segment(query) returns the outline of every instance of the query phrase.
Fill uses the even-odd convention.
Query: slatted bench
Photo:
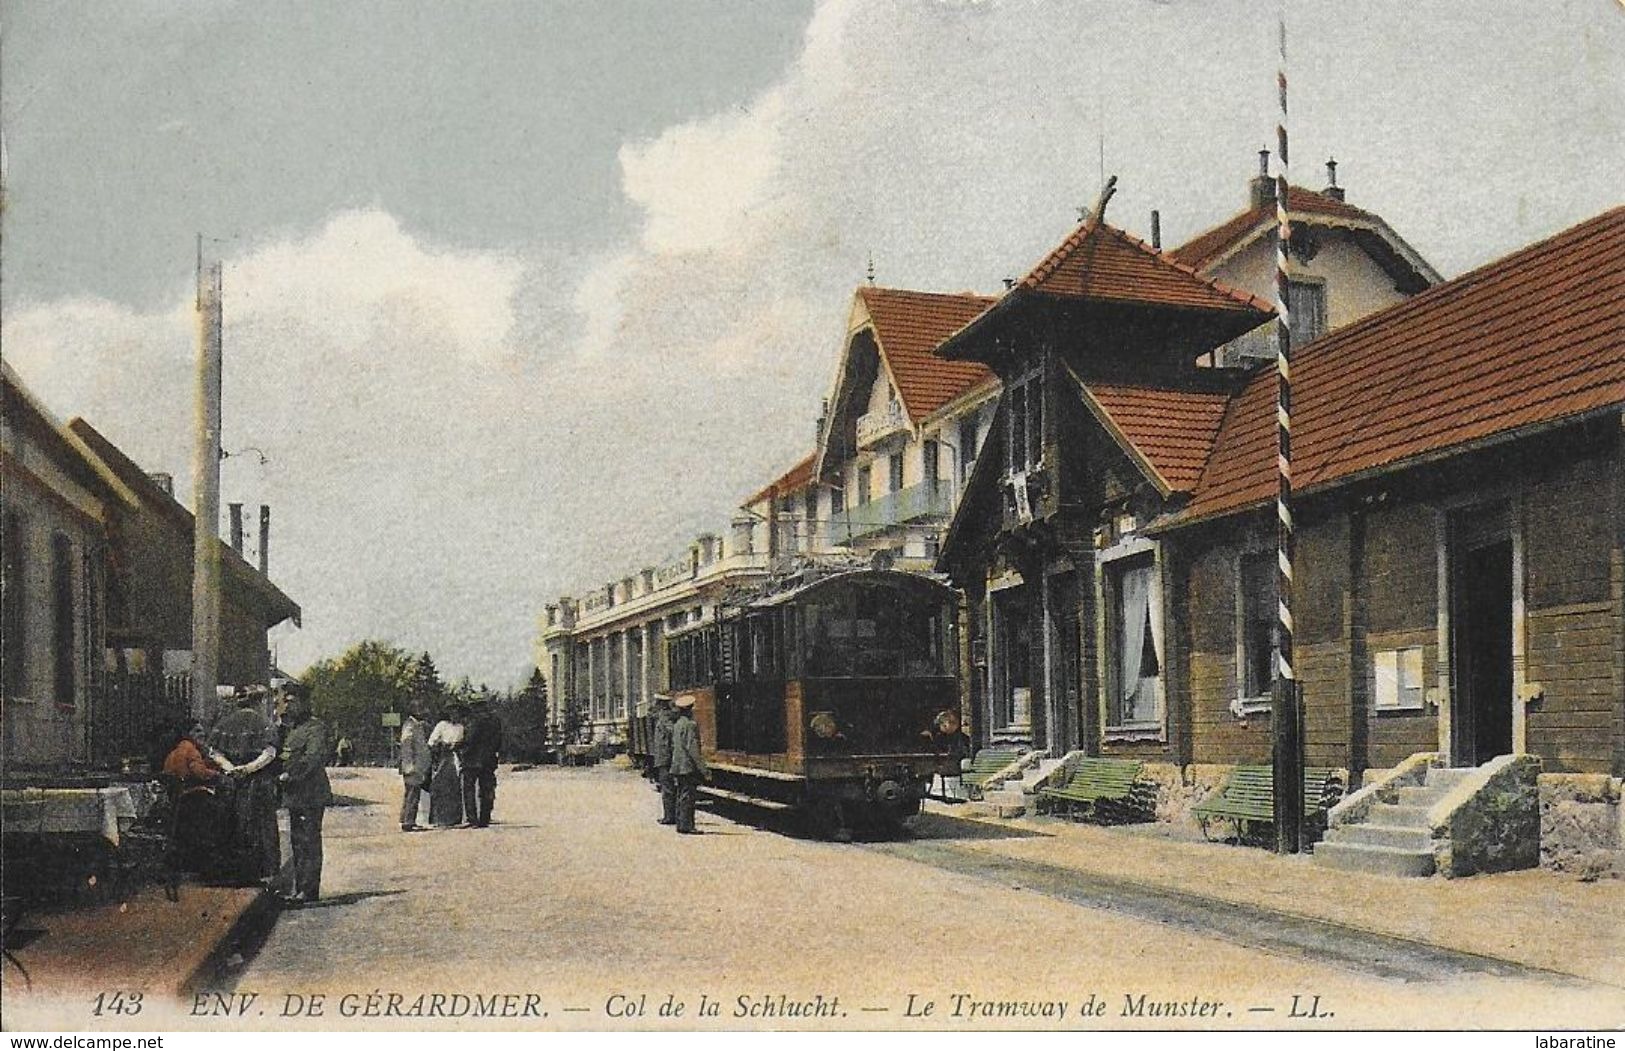
[[[989,780],[1003,771],[1023,755],[1025,751],[1018,748],[998,749],[991,748],[981,750],[961,772],[961,782],[965,787],[979,793],[985,788]]]
[[[1052,809],[1066,812],[1075,818],[1094,817],[1129,818],[1150,816],[1155,811],[1155,786],[1141,781],[1144,762],[1130,759],[1088,757],[1080,760],[1065,783],[1039,789],[1040,801]]]
[[[1209,824],[1219,819],[1232,822],[1237,842],[1248,835],[1254,825],[1273,825],[1273,768],[1269,765],[1237,765],[1222,788],[1193,809],[1205,837],[1210,838]],[[1307,768],[1304,772],[1304,813],[1306,818],[1320,817],[1342,794],[1334,770],[1322,768]]]

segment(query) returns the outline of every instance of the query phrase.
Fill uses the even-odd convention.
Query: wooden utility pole
[[[195,719],[211,720],[215,715],[219,674],[221,563],[219,527],[222,343],[222,270],[218,262],[204,272],[200,236],[198,242],[197,289],[197,341],[198,357],[195,413],[196,425],[194,460],[194,551],[192,637],[192,713]]]

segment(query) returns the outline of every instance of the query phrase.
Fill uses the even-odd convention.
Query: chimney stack
[[[230,540],[232,548],[240,557],[243,553],[244,545],[243,522],[243,504],[239,502],[228,503],[230,526]]]
[[[1161,252],[1162,248],[1160,214],[1160,210],[1153,209],[1151,213],[1151,241],[1152,247],[1155,251]]]
[[[167,495],[172,497],[174,494],[173,476],[169,473],[165,472],[149,472],[148,478]]]
[[[1337,185],[1336,171],[1338,166],[1335,158],[1329,158],[1326,164],[1327,178],[1328,184],[1323,193],[1327,196],[1340,201],[1345,200],[1345,192],[1343,188]]]
[[[1270,174],[1270,149],[1264,148],[1259,151],[1259,174],[1249,182],[1249,207],[1255,210],[1274,210],[1276,185]]]
[[[270,527],[270,509],[268,505],[260,505],[259,514],[259,554],[258,558],[259,570],[262,575],[268,576],[269,531]]]

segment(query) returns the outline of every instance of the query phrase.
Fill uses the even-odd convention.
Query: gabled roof
[[[870,319],[885,368],[889,371],[910,421],[916,425],[937,409],[970,390],[994,380],[992,372],[979,362],[952,361],[935,356],[935,347],[993,304],[994,298],[967,293],[947,294],[864,286],[856,293]]]
[[[74,417],[66,426],[104,461],[118,477],[139,499],[142,506],[149,507],[191,542],[195,525],[194,515],[151,479],[149,475],[120,449],[82,418]],[[245,587],[260,597],[271,614],[278,618],[271,625],[290,618],[297,624],[301,624],[301,607],[228,545],[222,544],[222,567],[226,578]]]
[[[982,314],[975,317],[938,348],[938,355],[960,361],[975,353],[975,333],[987,331],[1019,304],[1039,296],[1099,305],[1195,313],[1184,315],[1206,319],[1213,347],[1256,326],[1273,314],[1273,307],[1263,300],[1205,275],[1123,231],[1091,217]]]
[[[1294,361],[1293,451],[1295,487],[1304,492],[1421,460],[1625,406],[1625,208],[1617,208],[1343,328],[1303,348]],[[1262,369],[1232,403],[1192,501],[1173,521],[1179,523],[1258,506],[1273,498],[1276,488],[1275,373]]]
[[[101,498],[120,502],[130,509],[137,509],[140,505],[136,494],[122,482],[110,466],[69,426],[64,424],[36,397],[9,363],[0,361],[0,386],[3,390],[5,413],[25,412],[32,416],[42,430],[50,435],[50,440],[66,453],[71,474]]]
[[[1104,222],[1088,219],[1015,286],[1054,295],[1108,302],[1269,313],[1273,307],[1249,293],[1228,287],[1164,253],[1159,253],[1144,242]]]
[[[797,492],[805,488],[812,481],[813,469],[817,456],[816,452],[809,454],[768,485],[747,499],[743,506],[747,507],[768,500]]]
[[[1413,248],[1395,233],[1381,217],[1328,194],[1293,186],[1288,191],[1288,218],[1301,223],[1334,225],[1369,231],[1387,245],[1382,262],[1400,259],[1422,285],[1437,283],[1442,278]],[[1273,203],[1266,207],[1249,208],[1217,226],[1200,234],[1168,253],[1171,257],[1188,266],[1205,271],[1217,265],[1260,236],[1273,233],[1277,219]]]
[[[1192,492],[1202,475],[1231,397],[1226,392],[1185,390],[1161,387],[1078,380],[1084,403],[1116,441],[1165,494]]]

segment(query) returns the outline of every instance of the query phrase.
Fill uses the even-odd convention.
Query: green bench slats
[[[1236,767],[1223,787],[1193,809],[1204,834],[1208,834],[1208,823],[1220,819],[1232,821],[1238,840],[1252,823],[1273,823],[1274,813],[1273,784],[1273,768],[1268,765],[1241,765]],[[1334,770],[1323,768],[1309,768],[1304,771],[1304,814],[1311,818],[1323,814],[1342,792]]]
[[[963,770],[961,776],[963,783],[982,788],[990,778],[1001,772],[1020,757],[1024,753],[1019,749],[984,749],[973,758],[971,765]]]
[[[1155,809],[1155,786],[1140,781],[1144,763],[1137,760],[1091,757],[1080,760],[1064,784],[1042,788],[1038,792],[1040,799],[1064,805],[1076,816],[1095,815],[1105,809],[1126,814],[1148,814]]]

